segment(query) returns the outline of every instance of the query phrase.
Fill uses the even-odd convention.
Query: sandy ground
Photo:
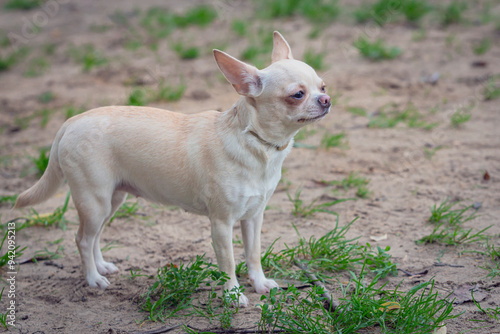
[[[290,194],[302,187],[302,198],[307,202],[324,195],[342,197],[354,196],[352,192],[332,194],[331,188],[321,186],[316,180],[341,180],[353,170],[370,179],[371,197],[335,205],[342,225],[359,216],[349,232],[348,237],[360,237],[359,242],[392,247],[390,252],[399,268],[412,272],[429,271],[425,277],[411,280],[402,275],[388,278],[393,286],[401,281],[403,291],[434,276],[438,290],[444,295],[462,286],[475,286],[485,293],[484,305],[491,307],[500,303],[500,280],[485,278],[485,258],[477,253],[459,253],[464,250],[481,250],[483,246],[478,244],[463,246],[417,245],[414,241],[432,232],[432,227],[427,222],[431,206],[447,198],[467,204],[480,202],[479,217],[465,226],[479,229],[492,225],[487,234],[499,235],[500,115],[498,101],[482,101],[485,78],[500,73],[500,36],[493,26],[471,24],[441,28],[432,22],[424,40],[415,40],[416,29],[402,23],[386,25],[382,30],[341,21],[325,28],[318,39],[309,39],[310,25],[299,18],[256,23],[270,33],[278,28],[288,40],[296,57],[300,59],[307,48],[326,52],[324,61],[328,68],[320,72],[332,96],[338,96],[337,103],[328,117],[312,127],[318,132],[303,142],[317,146],[326,131],[347,134],[348,148],[317,149],[295,148],[286,160],[284,178],[290,182]],[[110,15],[119,10],[137,26],[139,11],[160,4],[181,12],[188,4],[172,1],[124,2],[87,2],[65,1],[49,19],[39,33],[25,41],[32,51],[28,58],[10,70],[0,73],[0,196],[17,194],[37,181],[30,158],[42,147],[49,147],[57,130],[65,120],[63,109],[68,105],[90,107],[125,103],[134,83],[154,87],[160,78],[174,85],[184,80],[188,89],[179,102],[150,104],[162,108],[189,113],[210,109],[227,110],[238,96],[218,73],[210,48],[224,46],[231,55],[239,56],[249,42],[232,33],[229,26],[234,17],[244,17],[252,10],[245,2],[214,1],[220,17],[208,28],[189,28],[177,31],[160,43],[156,53],[143,46],[135,51],[125,49],[122,42],[130,35],[126,28],[110,21]],[[49,243],[62,238],[63,257],[54,261],[59,267],[39,263],[22,265],[17,276],[17,328],[23,333],[125,333],[137,331],[144,315],[138,312],[136,300],[150,281],[143,276],[132,281],[126,277],[131,269],[142,269],[142,273],[154,274],[159,267],[205,253],[215,261],[208,219],[140,201],[142,216],[119,219],[104,230],[102,245],[112,243],[118,246],[104,253],[105,258],[117,264],[121,272],[110,277],[112,285],[105,291],[90,289],[84,281],[74,239],[78,222],[72,202],[66,217],[73,222],[66,231],[54,228],[32,227],[22,230],[17,237],[18,244],[27,246],[25,258],[46,247],[53,252],[57,246]],[[292,205],[281,187],[270,200],[271,209],[266,212],[262,238],[264,248],[280,236],[277,248],[297,241],[292,222],[305,237],[322,235],[334,227],[334,217],[323,213],[307,219],[295,218],[291,213]],[[353,106],[362,107],[371,115],[388,103],[395,103],[401,108],[410,102],[429,120],[440,124],[432,130],[412,129],[403,124],[391,129],[367,129],[368,118],[352,115],[346,109]],[[395,60],[375,63],[362,58],[349,47],[360,34],[380,37],[404,50],[402,56]],[[91,42],[111,60],[108,64],[86,72],[68,56],[69,48]],[[448,332],[492,333],[493,328],[473,329],[479,325],[469,319],[486,320],[469,301],[455,306],[454,313],[466,313],[447,324]],[[38,10],[0,12],[0,30],[22,34],[26,20],[33,20]],[[23,76],[30,59],[42,53],[42,48],[51,42],[56,45],[54,54],[48,57],[52,66],[42,76],[31,78]],[[181,39],[202,48],[202,56],[194,60],[181,61],[168,44]],[[259,308],[249,307],[236,316],[233,322],[234,327],[251,326],[259,317]],[[456,129],[450,126],[450,117],[459,107],[472,105],[472,119]],[[42,128],[41,117],[34,117],[27,129],[20,129],[17,121],[45,108],[55,110],[46,126]],[[47,213],[62,205],[68,189],[66,185],[55,197],[35,208],[39,213]],[[473,55],[471,45],[486,36],[493,40],[491,51],[481,56]],[[2,222],[24,215],[29,211],[13,211],[4,204],[0,209]],[[56,98],[47,104],[40,103],[38,95],[51,90]],[[431,149],[442,146],[431,159],[426,158],[424,148]],[[424,81],[435,73],[441,74],[436,85]],[[251,304],[257,304],[259,296],[248,287]],[[236,259],[243,259],[243,248],[235,245]],[[144,323],[141,330],[156,328],[162,324]],[[110,25],[110,29],[100,33],[91,27]],[[462,267],[434,266],[437,260]],[[386,240],[375,242],[368,237],[388,235]],[[209,324],[195,320],[190,322],[201,327]],[[489,181],[482,180],[486,170],[491,177]],[[242,238],[238,225],[233,234]],[[484,67],[472,66],[477,61],[484,62]],[[248,286],[247,277],[240,280]],[[498,245],[498,237],[491,240]]]

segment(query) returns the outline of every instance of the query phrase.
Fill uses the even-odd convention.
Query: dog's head
[[[244,63],[219,50],[214,50],[214,55],[219,68],[238,93],[246,97],[248,102],[256,111],[255,117],[261,129],[271,131],[282,137],[293,135],[299,128],[322,118],[329,112],[331,105],[331,99],[326,93],[325,84],[322,79],[318,76],[313,68],[303,62],[293,59],[291,50],[287,42],[279,32],[274,32],[274,43],[272,55],[272,64],[263,70],[259,70],[253,66]]]

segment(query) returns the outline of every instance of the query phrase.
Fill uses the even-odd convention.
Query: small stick
[[[438,262],[440,263],[436,262],[438,263],[434,263],[434,266],[444,266],[455,267],[459,267],[461,268],[466,266],[454,264],[442,263]]]
[[[296,261],[295,259],[294,264],[302,270],[309,279],[312,284],[323,289],[323,291],[324,291],[322,295],[326,300],[326,305],[325,309],[334,311],[338,306],[338,302],[333,299],[332,295],[322,282],[313,274],[308,272],[307,266],[306,265],[301,263],[297,260]]]
[[[417,273],[412,273],[407,271],[400,268],[397,269],[402,272],[408,276],[412,277],[415,276],[422,276],[427,274],[428,272],[428,270],[425,270],[421,272]]]
[[[177,324],[177,325],[161,327],[161,328],[145,331],[134,332],[131,334],[159,334],[167,332],[177,328],[181,326],[183,324]]]

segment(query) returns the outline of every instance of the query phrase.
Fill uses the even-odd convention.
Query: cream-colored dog
[[[214,247],[220,270],[225,272],[231,277],[224,288],[231,289],[238,286],[232,244],[232,232],[235,222],[240,220],[250,281],[258,293],[266,293],[278,284],[265,277],[261,266],[260,249],[260,236],[264,210],[280,179],[282,163],[293,146],[293,137],[301,127],[324,117],[330,111],[330,97],[325,94],[325,85],[312,68],[304,63],[293,59],[289,45],[279,33],[275,31],[271,65],[261,71],[218,50],[214,50],[215,59],[221,71],[242,97],[226,112],[208,111],[192,115],[187,115],[149,107],[113,106],[97,108],[76,116],[65,122],[55,137],[47,170],[38,182],[20,195],[15,206],[19,208],[42,202],[52,196],[66,178],[79,216],[80,224],[76,238],[86,278],[90,286],[105,289],[110,283],[104,275],[116,272],[118,268],[112,263],[104,261],[100,248],[99,240],[105,224],[124,201],[128,193],[156,202],[178,206],[188,211],[209,217]],[[240,304],[245,306],[249,303],[246,296],[240,296]]]

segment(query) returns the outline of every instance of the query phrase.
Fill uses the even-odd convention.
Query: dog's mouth
[[[309,122],[321,119],[322,118],[328,114],[330,110],[330,108],[327,108],[323,113],[317,116],[309,118],[301,118],[297,121],[301,123]]]

